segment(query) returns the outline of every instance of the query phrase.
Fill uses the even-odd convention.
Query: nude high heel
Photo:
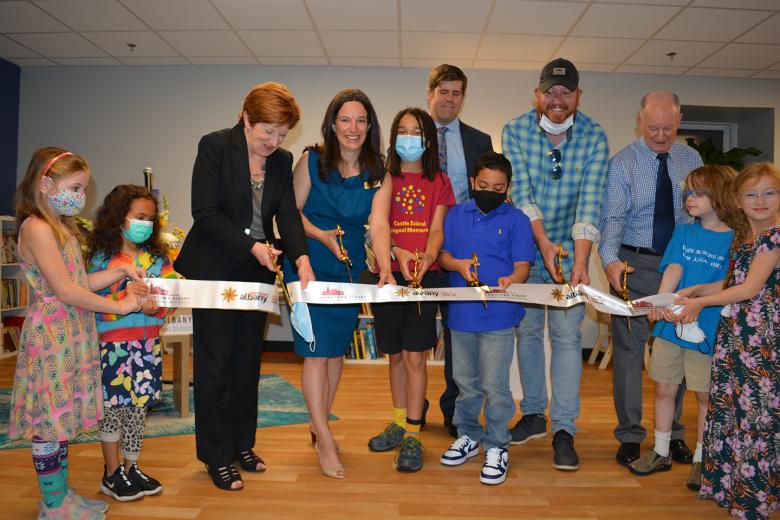
[[[314,448],[318,455],[320,466],[321,471],[324,476],[338,480],[345,479],[347,475],[346,471],[343,465],[339,464],[335,466],[328,467],[324,466],[322,461],[321,454],[319,447],[319,443],[314,444]]]

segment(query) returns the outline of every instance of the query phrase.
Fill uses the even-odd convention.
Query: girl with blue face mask
[[[105,464],[100,490],[118,501],[129,501],[160,493],[162,489],[160,482],[143,472],[138,466],[147,408],[159,399],[161,390],[162,362],[159,334],[164,319],[173,309],[159,308],[151,298],[145,299],[141,311],[122,316],[97,314],[97,325],[100,344],[103,397],[103,418],[100,422],[100,436]],[[124,265],[132,265],[145,270],[148,277],[176,278],[168,257],[167,248],[161,241],[156,198],[147,188],[133,185],[119,185],[110,192],[97,212],[94,229],[88,241],[91,256],[88,271],[96,273]],[[146,289],[141,282],[129,283],[125,278],[97,292],[108,300],[120,300],[129,292]]]
[[[436,260],[443,241],[443,223],[448,208],[456,203],[449,179],[439,168],[437,129],[429,114],[418,108],[405,108],[398,113],[392,124],[386,178],[375,197],[370,220],[370,229],[374,253],[377,261],[376,272],[364,276],[361,280],[381,286],[386,283],[414,286],[417,281],[426,288],[443,286],[443,278]],[[436,303],[393,303],[372,305],[375,321],[374,329],[380,351],[389,355],[391,387],[393,402],[393,421],[379,434],[368,441],[371,451],[388,451],[399,448],[394,467],[399,471],[410,472],[421,470],[423,449],[419,434],[424,417],[425,397],[427,382],[426,365],[427,351],[436,344]]]

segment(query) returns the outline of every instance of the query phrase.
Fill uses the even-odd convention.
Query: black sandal
[[[240,474],[233,464],[216,468],[212,468],[206,463],[206,468],[215,486],[222,490],[237,491],[243,489],[243,482]],[[236,482],[242,482],[241,487],[234,488],[231,486]]]
[[[252,472],[261,473],[266,471],[265,462],[251,450],[247,450],[239,453],[236,458],[242,469]],[[263,465],[262,469],[257,469],[258,463]]]

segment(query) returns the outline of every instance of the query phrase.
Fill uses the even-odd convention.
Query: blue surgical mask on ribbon
[[[397,135],[396,139],[395,148],[396,151],[402,160],[406,162],[412,162],[416,161],[421,157],[425,150],[422,136],[408,135]]]
[[[153,222],[144,220],[132,219],[128,219],[131,225],[126,229],[122,229],[122,235],[128,240],[134,243],[139,244],[144,242],[149,239],[153,231]]]
[[[293,304],[290,318],[291,324],[295,331],[308,343],[311,352],[315,352],[315,340],[311,318],[307,303],[303,302],[297,302]]]

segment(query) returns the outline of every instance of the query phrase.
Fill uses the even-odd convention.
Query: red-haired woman
[[[301,219],[295,201],[292,179],[292,154],[280,147],[287,134],[298,122],[301,114],[296,100],[284,85],[271,82],[255,86],[246,97],[236,126],[207,134],[200,141],[193,170],[191,207],[194,222],[174,266],[177,272],[191,279],[273,283],[274,275],[271,254],[278,256],[282,249],[296,267],[303,286],[314,278]],[[213,482],[219,489],[236,490],[244,487],[234,460],[246,471],[261,472],[266,469],[264,462],[254,452],[260,360],[266,314],[247,311],[193,309],[195,419],[197,458],[205,463]],[[274,238],[274,218],[281,236],[281,244]],[[264,245],[267,240],[275,244],[272,252]]]

